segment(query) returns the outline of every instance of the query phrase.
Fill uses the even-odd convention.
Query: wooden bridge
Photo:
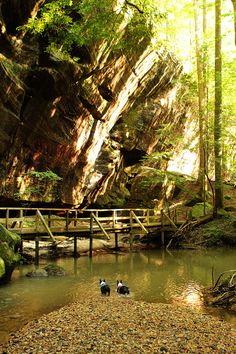
[[[186,222],[188,217],[186,209],[183,214],[183,208],[168,208],[168,210],[142,209],[89,209],[83,210],[77,209],[47,208],[22,208],[12,207],[6,208],[0,207],[0,223],[8,229],[21,235],[22,242],[25,240],[35,240],[36,244],[36,254],[39,241],[49,241],[56,244],[56,235],[62,235],[74,238],[74,253],[76,256],[77,250],[77,237],[84,237],[90,239],[90,256],[92,256],[92,244],[93,238],[104,237],[108,240],[114,236],[116,248],[118,246],[118,235],[129,234],[131,244],[134,234],[150,235],[149,233],[155,231],[160,235],[162,245],[164,245],[164,235],[166,231],[176,231],[180,225]]]

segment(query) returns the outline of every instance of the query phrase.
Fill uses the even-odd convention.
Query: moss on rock
[[[20,263],[21,257],[20,255],[17,251],[19,247],[21,239],[19,235],[8,230],[2,225],[0,223],[0,283],[4,283],[10,280],[12,272],[13,271],[15,266]]]
[[[5,273],[5,265],[4,261],[0,256],[0,277],[2,277]]]
[[[65,275],[65,271],[63,267],[53,264],[49,264],[44,267],[44,268],[49,276],[61,276]]]

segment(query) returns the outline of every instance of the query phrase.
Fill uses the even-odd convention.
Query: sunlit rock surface
[[[175,159],[181,159],[179,152],[183,147],[173,138],[190,127],[191,119],[188,108],[177,100],[185,91],[178,81],[182,68],[170,54],[153,52],[148,45],[136,50],[133,58],[126,58],[124,54],[103,53],[92,49],[82,54],[83,65],[64,62],[45,53],[45,44],[41,41],[21,34],[15,29],[37,10],[38,2],[29,0],[23,7],[14,1],[1,2],[0,31],[0,40],[3,45],[0,57],[0,165],[0,198],[41,202],[57,202],[86,207],[100,199],[101,206],[122,206],[129,200],[133,176],[126,173],[125,168],[135,165],[139,165],[144,157],[154,152],[175,151]],[[151,167],[176,170],[175,163],[168,158],[165,164],[154,161]],[[183,172],[193,174],[195,165],[196,157],[190,167],[187,162],[188,171],[182,168]],[[163,127],[167,130],[162,135],[158,133]],[[179,161],[177,170],[181,172]]]

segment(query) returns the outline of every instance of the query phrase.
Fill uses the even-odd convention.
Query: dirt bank
[[[163,304],[154,304],[134,301],[130,298],[119,297],[113,292],[110,297],[101,297],[99,291],[96,298],[87,294],[79,301],[42,317],[29,323],[11,337],[7,345],[0,347],[0,353],[16,354],[29,353],[114,353],[209,353],[236,353],[236,329],[228,324],[218,320],[208,315],[197,313],[190,309]]]

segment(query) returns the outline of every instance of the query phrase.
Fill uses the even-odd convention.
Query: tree
[[[151,40],[155,26],[161,21],[164,15],[158,9],[153,1],[145,0],[141,2],[136,0],[132,1],[125,0],[123,3],[115,0],[80,0],[78,3],[71,0],[52,0],[41,7],[35,18],[29,19],[28,23],[20,27],[21,30],[28,31],[35,35],[46,37],[49,44],[47,50],[65,59],[79,59],[72,56],[73,50],[76,47],[104,44],[106,42],[105,48],[119,49],[125,47],[124,46],[137,49],[144,40]]]
[[[206,72],[205,68],[206,66],[205,43],[206,21],[206,12],[205,0],[203,6],[203,16],[201,17],[199,14],[199,5],[198,0],[194,0],[194,13],[195,31],[196,53],[197,70],[198,88],[198,104],[199,110],[198,114],[199,118],[199,173],[198,177],[200,189],[200,193],[205,201],[205,189],[206,161],[206,123],[207,101],[206,78]],[[202,17],[202,29],[200,23]]]
[[[214,211],[214,215],[217,216],[217,210],[223,207],[223,198],[222,175],[222,55],[221,48],[222,44],[221,31],[221,0],[215,0],[215,107],[214,130],[214,141],[215,163],[215,190]]]
[[[236,0],[231,0],[233,5],[234,13],[234,25],[235,39],[235,46],[236,44]]]

